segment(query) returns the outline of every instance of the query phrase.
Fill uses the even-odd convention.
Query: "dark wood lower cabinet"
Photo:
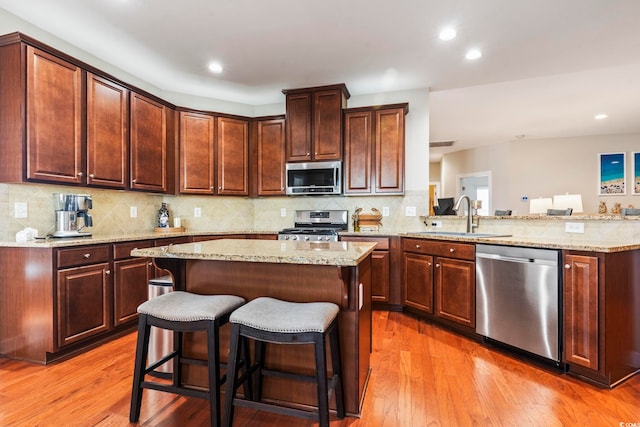
[[[137,307],[148,299],[148,284],[150,277],[151,261],[145,258],[134,258],[114,262],[114,326],[116,326],[136,320],[138,316],[137,311]]]
[[[58,271],[57,284],[57,320],[58,346],[62,347],[85,339],[100,333],[108,331],[111,327],[111,311],[112,301],[110,272],[108,262],[93,265],[77,267]]]
[[[411,307],[426,313],[433,313],[433,257],[429,255],[424,255],[412,253],[404,253],[404,285],[403,300],[405,306]]]
[[[440,317],[463,325],[471,328],[475,328],[475,263],[471,261],[453,259],[449,258],[438,257],[435,261],[435,274],[436,294],[435,314]]]

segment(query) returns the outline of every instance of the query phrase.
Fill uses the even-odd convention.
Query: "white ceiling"
[[[445,152],[513,140],[517,134],[531,139],[597,134],[640,133],[640,0],[191,0],[0,0],[0,7],[160,89],[256,105],[284,102],[281,89],[345,83],[353,95],[423,88],[430,88],[430,141],[456,140],[452,149],[431,149],[433,161]],[[457,26],[458,37],[448,43],[438,39],[438,31],[447,24]],[[469,47],[480,47],[484,57],[472,63],[463,57]],[[219,60],[226,69],[217,77],[206,69],[211,60]],[[603,111],[610,117],[597,123],[592,117]]]

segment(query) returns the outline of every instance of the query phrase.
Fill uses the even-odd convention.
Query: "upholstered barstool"
[[[336,304],[325,302],[301,303],[288,302],[268,297],[259,297],[237,309],[230,315],[231,337],[227,379],[225,391],[225,406],[223,422],[225,426],[232,426],[233,420],[234,406],[241,406],[318,420],[321,427],[329,427],[329,396],[332,390],[336,403],[337,417],[341,419],[345,417],[338,321],[339,308]],[[309,411],[261,402],[262,375],[272,375],[299,380],[316,382],[317,388],[318,411]],[[286,344],[314,344],[315,350],[316,376],[311,376],[265,369],[265,343]],[[238,376],[241,359],[241,349],[248,347],[247,339],[255,340],[255,360],[248,370],[242,376]],[[240,384],[255,376],[253,400],[243,399],[236,397],[236,391]],[[329,382],[327,372],[325,339],[328,335],[330,344],[332,378]]]
[[[225,379],[220,374],[219,351],[219,327],[227,322],[231,312],[244,304],[245,300],[241,297],[229,295],[199,295],[180,291],[176,291],[149,300],[140,305],[137,310],[139,314],[138,333],[130,411],[130,422],[138,421],[140,414],[143,389],[147,388],[172,393],[208,399],[210,404],[211,426],[219,426],[221,417],[220,388]],[[174,351],[147,367],[147,359],[151,326],[174,331]],[[182,332],[207,331],[207,361],[182,357]],[[205,391],[183,386],[179,367],[180,363],[207,365],[209,390]],[[169,360],[173,361],[172,383],[163,383],[144,380],[145,376]]]

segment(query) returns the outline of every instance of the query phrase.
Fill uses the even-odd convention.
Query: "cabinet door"
[[[26,104],[27,136],[27,148],[26,179],[71,184],[83,184],[85,179],[82,161],[82,84],[83,72],[79,67],[27,45],[27,100]]]
[[[313,93],[313,123],[312,127],[313,137],[312,150],[313,148],[312,157],[315,160],[340,160],[342,157],[342,90],[327,90]]]
[[[128,100],[128,90],[121,86],[87,72],[87,184],[96,186],[125,189],[127,181],[127,164]]]
[[[390,258],[389,251],[381,251],[375,250],[372,254],[372,301],[383,302],[388,303],[390,296]]]
[[[598,321],[599,317],[598,290],[598,257],[565,254],[564,285],[564,346],[565,362],[582,366],[595,370],[599,370],[599,353],[598,348],[599,326]]]
[[[404,297],[404,304],[427,313],[433,313],[433,257],[428,255],[423,255],[405,252],[404,255]]]
[[[129,322],[138,318],[137,307],[142,303],[148,299],[148,285],[149,279],[150,261],[145,258],[135,258],[131,259],[114,262],[114,326]]]
[[[130,126],[131,132],[130,142],[131,148],[131,178],[130,185],[131,189],[160,192],[165,192],[167,188],[167,110],[163,105],[134,92],[131,92],[130,102],[131,116],[131,122]]]
[[[186,112],[180,112],[180,192],[192,194],[215,194],[215,167],[215,117],[205,114]]]
[[[112,296],[110,290],[110,272],[108,263],[101,263],[92,265],[67,269],[58,271],[57,278],[57,308],[58,346],[62,347],[93,336],[111,329],[111,304]]]
[[[438,257],[435,259],[436,265],[435,275],[436,291],[436,315],[454,322],[473,328],[475,328],[475,262]]]
[[[405,146],[404,123],[405,109],[400,108],[376,111],[375,150],[375,193],[400,193],[404,192],[404,163],[405,155],[404,150]]]
[[[258,171],[257,175],[258,183],[258,187],[257,191],[259,196],[272,195],[285,195],[285,119],[262,120],[257,123],[257,152],[258,158],[257,163]]]
[[[310,93],[295,94],[287,95],[286,100],[286,155],[287,161],[306,161],[311,160],[311,110],[312,106]]]
[[[228,118],[223,117],[219,117],[217,121],[217,172],[218,194],[223,195],[248,195],[248,121]]]
[[[345,132],[344,142],[345,146],[344,155],[344,192],[353,194],[358,193],[371,193],[371,177],[372,155],[373,150],[372,145],[372,128],[373,114],[370,110],[345,114]]]

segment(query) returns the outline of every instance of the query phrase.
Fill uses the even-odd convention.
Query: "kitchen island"
[[[340,306],[339,320],[346,412],[357,416],[360,412],[369,372],[369,355],[371,348],[371,253],[375,245],[371,243],[327,242],[315,243],[233,239],[222,239],[201,242],[132,250],[132,256],[153,258],[157,266],[170,271],[174,277],[176,289],[202,294],[233,294],[250,300],[260,296],[268,296],[294,302],[328,301]],[[316,405],[315,386],[311,383],[299,383],[284,378],[266,377],[264,384],[264,397],[293,406],[312,406]],[[272,366],[283,367],[302,373],[313,374],[314,364],[313,346],[309,345],[287,346],[268,346],[267,362]],[[186,338],[182,344],[187,357],[206,358],[205,335],[196,333]],[[183,366],[182,374],[185,383],[199,387],[207,387],[204,366]],[[221,329],[221,360],[227,360],[229,327]]]

